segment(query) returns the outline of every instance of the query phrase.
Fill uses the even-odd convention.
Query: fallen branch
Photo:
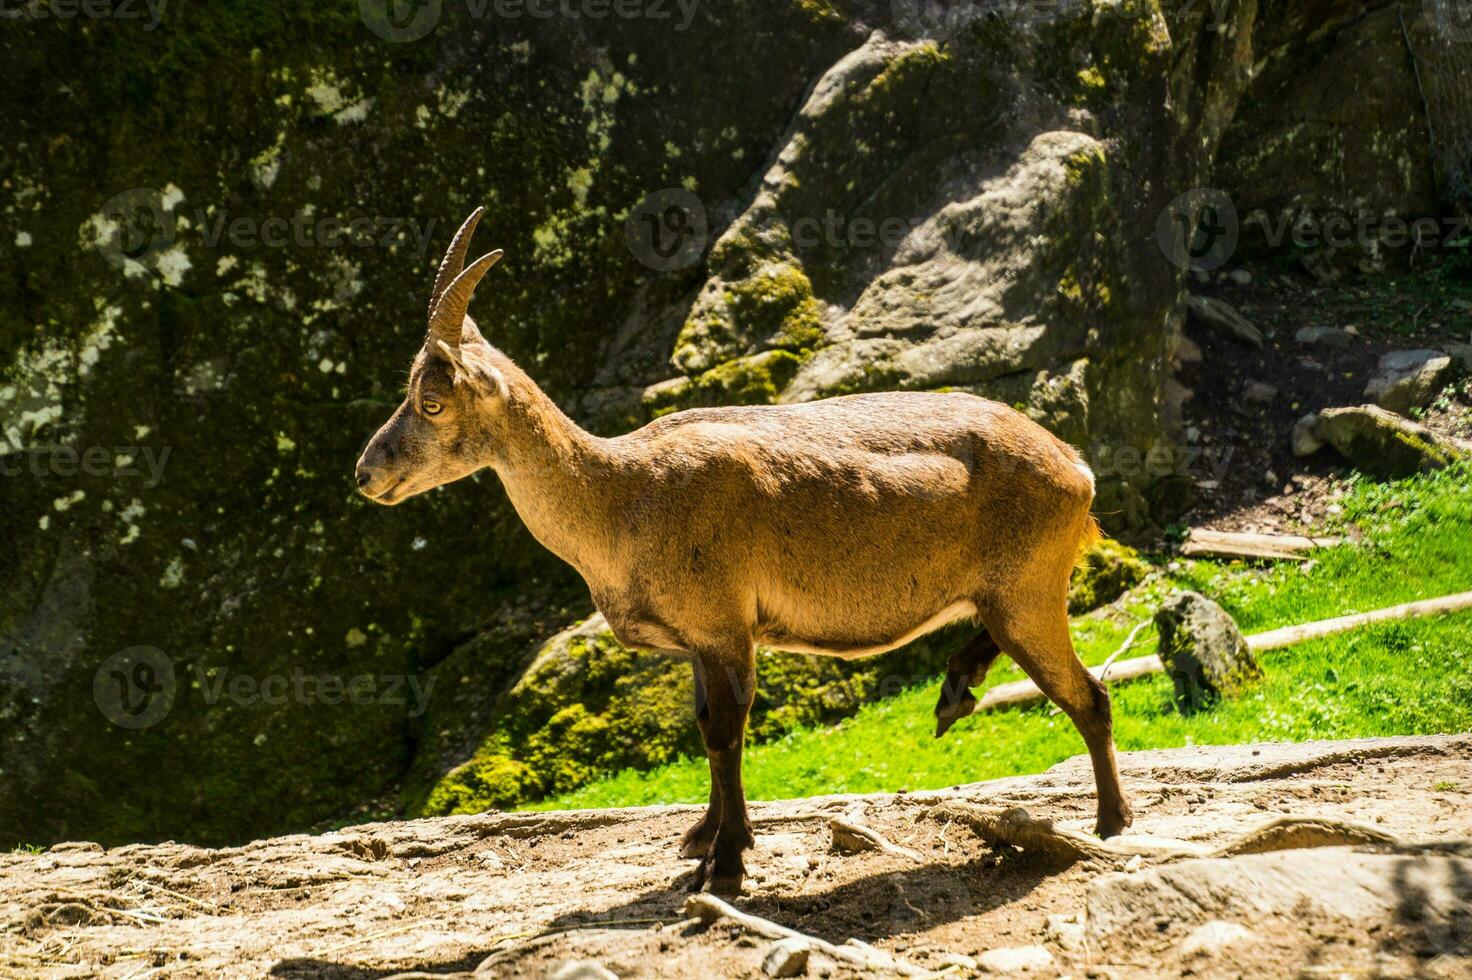
[[[1220,531],[1193,527],[1181,548],[1181,555],[1193,557],[1202,556],[1233,558],[1251,558],[1275,560],[1303,560],[1308,553],[1318,548],[1332,547],[1344,543],[1345,539],[1336,537],[1323,537],[1313,538],[1304,536]]]
[[[1022,680],[996,686],[987,691],[974,708],[974,713],[999,707],[1031,703],[1043,699],[1042,693],[1031,680]],[[1116,662],[1107,667],[1108,679],[1112,684],[1163,671],[1164,667],[1158,656],[1150,655]],[[1089,670],[1096,676],[1103,678],[1106,667],[1102,665]]]
[[[1252,652],[1275,649],[1377,623],[1449,613],[1472,608],[1472,591],[1418,601],[1367,612],[1281,628],[1244,637]],[[1028,704],[1045,699],[1041,691],[1031,680],[1022,680],[997,686],[987,691],[973,709],[973,713],[1001,707]],[[1102,666],[1089,669],[1095,676],[1116,683],[1165,671],[1164,665],[1157,654],[1112,663],[1113,657]]]
[[[697,893],[688,898],[684,906],[685,913],[698,918],[708,926],[723,919],[731,921],[744,930],[764,938],[776,940],[795,938],[810,944],[812,948],[831,958],[859,968],[907,976],[932,976],[932,971],[922,969],[866,944],[853,940],[841,945],[835,945],[763,918],[739,910],[721,899],[707,893]]]
[[[1253,635],[1246,638],[1250,648],[1255,651],[1273,649],[1375,623],[1449,613],[1472,608],[1472,590],[1451,595],[1392,606],[1368,612],[1282,628]]]
[[[917,852],[892,843],[871,828],[845,820],[839,817],[833,817],[828,821],[834,848],[844,853],[855,853],[861,851],[878,851],[907,859],[919,863],[923,862],[923,857]]]
[[[1153,621],[1147,618],[1136,624],[1127,636],[1123,643],[1099,667],[1098,676],[1101,681],[1107,681],[1110,669],[1120,656],[1131,648],[1141,631]]]
[[[214,903],[199,899],[189,895],[169,889],[150,880],[140,875],[136,874],[129,879],[130,882],[141,885],[174,898],[193,904],[214,914],[219,914],[222,909]]]

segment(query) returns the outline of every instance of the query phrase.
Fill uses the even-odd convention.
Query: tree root
[[[863,969],[906,976],[929,977],[933,972],[915,966],[867,944],[852,939],[841,945],[835,945],[768,920],[739,910],[717,897],[709,894],[699,893],[689,897],[684,906],[685,914],[700,918],[707,926],[722,920],[728,920],[749,933],[773,940],[796,938],[810,944],[813,949],[835,960]]]
[[[989,843],[1009,845],[1065,863],[1089,860],[1108,865],[1121,865],[1136,857],[1162,863],[1192,858],[1221,858],[1304,848],[1342,846],[1368,846],[1404,852],[1444,851],[1461,852],[1472,848],[1472,843],[1463,841],[1441,842],[1410,842],[1367,825],[1324,817],[1279,817],[1212,848],[1180,840],[1144,838],[1135,834],[1103,841],[1079,830],[1055,827],[1051,820],[1038,820],[1019,807],[997,812],[966,803],[946,802],[932,809],[932,817],[964,824]]]
[[[916,863],[923,863],[923,857],[915,851],[892,843],[873,829],[838,817],[829,818],[828,825],[832,834],[833,848],[841,852],[850,854],[865,851],[878,851],[907,859]]]

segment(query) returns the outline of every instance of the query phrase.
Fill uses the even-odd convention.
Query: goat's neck
[[[510,386],[496,458],[492,464],[502,480],[513,507],[537,540],[586,576],[607,563],[612,553],[613,506],[616,460],[608,442],[584,431],[527,377],[519,372],[509,377]]]

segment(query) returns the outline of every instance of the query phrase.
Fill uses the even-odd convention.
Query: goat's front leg
[[[712,768],[712,775],[708,807],[701,819],[687,831],[682,841],[680,853],[683,858],[703,858],[709,850],[715,838],[720,820],[720,787]],[[692,662],[694,677],[694,702],[697,715],[707,710],[704,678],[705,670],[698,659]]]
[[[695,891],[705,888],[719,894],[739,894],[744,876],[743,851],[754,845],[741,776],[741,754],[747,717],[755,693],[755,660],[749,642],[739,650],[719,655],[701,655],[696,661],[696,671],[704,676],[697,681],[697,692],[705,694],[703,703],[697,703],[697,720],[706,746],[712,781],[711,812],[716,814],[716,830],[697,868],[692,887]]]

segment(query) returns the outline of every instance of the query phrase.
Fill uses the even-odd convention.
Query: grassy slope
[[[1114,696],[1117,741],[1122,749],[1472,730],[1472,612],[1445,617],[1389,624],[1266,653],[1261,658],[1268,677],[1251,695],[1188,719],[1169,707],[1170,683],[1163,676],[1119,685]],[[1312,565],[1261,569],[1208,562],[1174,563],[1133,594],[1120,615],[1095,615],[1075,621],[1075,640],[1085,663],[1101,663],[1121,642],[1133,623],[1147,616],[1170,589],[1195,588],[1222,603],[1249,633],[1472,588],[1472,467],[1464,466],[1397,484],[1361,484],[1345,497],[1342,521],[1364,531],[1364,544],[1321,552]],[[938,679],[867,706],[851,719],[830,728],[798,731],[779,741],[747,749],[745,771],[749,798],[774,799],[825,793],[923,789],[1041,770],[1083,750],[1083,743],[1065,716],[1052,714],[1050,705],[978,716],[961,722],[942,740],[931,737]],[[709,783],[705,760],[689,759],[649,772],[630,771],[534,806],[539,809],[704,801]],[[1003,659],[989,677],[989,685],[1021,677],[1014,665]],[[1146,628],[1129,656],[1154,650],[1153,630]]]

